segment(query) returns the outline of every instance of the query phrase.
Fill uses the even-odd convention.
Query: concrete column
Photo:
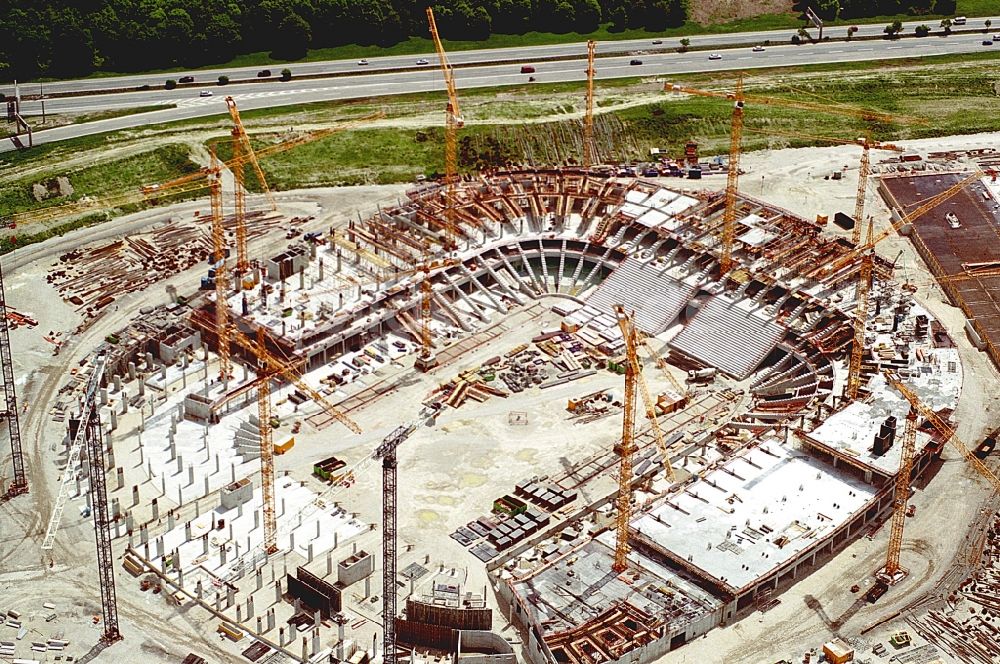
[[[141,524],[139,531],[140,538],[140,542],[144,544],[148,544],[149,537],[148,534],[148,530],[145,524]],[[146,556],[147,560],[149,557],[148,552]]]
[[[107,388],[102,387],[100,390],[100,401],[102,406],[108,404],[108,392]]]
[[[256,585],[256,590],[261,590],[263,583],[263,578],[262,569],[258,568],[255,575]]]
[[[117,486],[117,490],[123,489],[124,483],[124,468],[118,467],[116,472]]]
[[[167,515],[168,519],[168,530],[173,530],[175,523],[175,517],[174,510],[169,510]]]
[[[135,380],[136,378],[136,367],[134,362],[128,362],[127,366],[128,376],[130,381]]]
[[[153,498],[151,502],[152,516],[152,520],[157,520],[159,517],[158,498]],[[137,490],[135,493],[136,497],[138,495]]]
[[[116,374],[113,377],[114,392],[121,392],[122,388],[122,384],[120,376]]]
[[[281,580],[279,579],[275,581],[275,604],[280,603],[282,599]]]
[[[227,586],[227,592],[226,607],[229,608],[234,603],[235,595],[235,591],[232,586]]]
[[[311,562],[313,558],[313,544],[314,543],[310,542],[307,547],[307,562]]]
[[[248,620],[254,617],[254,607],[253,598],[252,594],[247,597],[247,618]]]
[[[185,542],[189,542],[191,540],[192,530],[190,521],[185,522]]]
[[[209,552],[209,542],[208,533],[206,533],[201,537],[203,545],[203,551],[202,555],[207,556]]]

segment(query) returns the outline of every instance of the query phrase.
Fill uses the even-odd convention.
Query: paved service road
[[[358,76],[256,84],[208,85],[194,88],[52,98],[46,100],[46,113],[74,112],[81,113],[171,103],[174,108],[40,131],[34,133],[35,144],[116,130],[225,113],[224,95],[232,95],[242,110],[314,102],[444,90],[441,73],[433,65],[411,71],[392,73],[372,73]],[[642,66],[629,66],[630,56],[600,58],[596,74],[598,79],[644,76],[666,77],[671,74],[851,61],[858,61],[1000,50],[1000,42],[993,46],[982,46],[984,33],[937,37],[826,43],[801,45],[768,46],[764,52],[753,52],[749,46],[720,50],[721,60],[710,60],[707,51],[680,53],[646,53],[640,56]],[[506,64],[459,68],[455,71],[458,88],[488,87],[527,83],[528,75],[520,73],[520,64]],[[585,59],[578,60],[537,61],[533,77],[539,82],[581,81],[585,79]],[[25,116],[40,115],[40,101],[24,101],[21,110]],[[11,141],[1,141],[0,152],[13,149]],[[546,49],[584,48],[580,45],[545,47]],[[202,90],[212,91],[212,97],[198,96]]]

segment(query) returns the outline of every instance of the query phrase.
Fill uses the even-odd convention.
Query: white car
[[[765,48],[760,45],[758,45],[753,47],[752,51],[755,52],[764,52]]]
[[[710,60],[721,60],[722,58],[721,54],[713,53],[708,56],[709,61]]]
[[[360,59],[357,64],[360,66],[368,65],[369,63],[367,59]]]
[[[199,93],[200,98],[201,97],[209,97],[213,96],[213,92],[206,90],[204,90]]]
[[[429,65],[428,60],[421,58],[416,61],[416,65]]]

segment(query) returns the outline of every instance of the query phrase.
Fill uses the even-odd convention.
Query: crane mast
[[[870,171],[870,149],[872,145],[869,137],[865,137],[862,142],[862,154],[859,171],[859,178],[854,217],[855,221],[852,233],[852,242],[856,247],[860,241],[861,233],[861,227],[864,217],[865,200],[867,191],[867,182]]]
[[[616,502],[617,511],[615,556],[612,568],[617,573],[623,572],[627,566],[627,556],[629,551],[628,530],[631,514],[631,503],[632,457],[635,451],[634,438],[634,420],[636,405],[637,362],[633,362],[635,342],[635,333],[631,322],[622,307],[616,307],[617,320],[626,344],[626,351],[629,355],[626,363],[625,382],[625,394],[623,404],[623,428],[620,449],[619,490]]]
[[[417,424],[412,422],[398,427],[385,438],[375,452],[374,457],[382,459],[383,479],[383,612],[383,660],[385,664],[396,664],[396,637],[394,621],[396,614],[397,520],[397,472],[398,468],[396,450],[417,428]]]
[[[854,332],[850,358],[846,394],[846,398],[852,401],[857,399],[860,390],[861,380],[861,367],[863,358],[865,333],[869,300],[874,269],[873,223],[869,221],[865,246],[866,251],[862,259],[855,291],[855,307]]]
[[[735,236],[736,209],[738,192],[739,168],[743,122],[744,103],[742,74],[737,79],[734,97],[731,124],[731,136],[727,177],[727,186],[725,192],[725,207],[723,221],[722,244],[720,262],[720,274],[724,275],[729,272],[733,265],[732,253]]]
[[[586,108],[584,119],[583,154],[583,169],[589,169],[595,160],[595,148],[593,140],[594,79],[595,71],[594,67],[596,46],[596,41],[591,40],[587,41],[588,56]]]
[[[211,231],[213,243],[213,259],[215,271],[214,279],[216,296],[215,309],[215,325],[218,337],[218,351],[220,363],[219,371],[220,381],[227,383],[232,373],[230,346],[229,316],[227,296],[229,291],[229,276],[226,256],[225,233],[223,222],[221,167],[212,148],[209,182],[211,215]]]
[[[905,520],[906,506],[909,496],[916,431],[916,410],[911,406],[906,417],[899,470],[895,482],[892,519],[891,523],[890,540],[883,574],[890,580],[895,580],[901,572],[906,573],[900,566],[899,559]]]
[[[258,415],[260,435],[260,455],[264,526],[264,549],[268,556],[277,550],[274,486],[274,472],[273,461],[274,453],[270,405],[270,383],[273,370],[267,366],[266,358],[258,356],[258,370],[260,374],[257,380]],[[257,328],[257,341],[261,348],[265,346],[265,333],[263,328]]]
[[[446,86],[448,99],[445,116],[445,195],[446,213],[445,226],[451,250],[457,246],[457,235],[455,217],[455,192],[458,178],[457,137],[458,129],[465,125],[460,109],[453,69],[441,42],[432,7],[427,7],[426,11],[430,32],[433,39]]]
[[[251,164],[273,211],[277,208],[275,199],[267,184],[263,172],[240,117],[236,102],[230,95],[225,99],[233,124],[233,161],[235,165],[232,169],[235,183],[234,190],[234,209],[236,246],[237,252],[236,273],[241,275],[249,270],[249,262],[247,246],[246,210],[244,180],[244,169],[247,162]]]

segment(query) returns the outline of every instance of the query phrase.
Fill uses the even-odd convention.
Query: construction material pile
[[[212,250],[210,229],[206,220],[172,218],[144,233],[134,234],[95,246],[75,249],[60,256],[45,279],[56,288],[65,301],[74,305],[88,319],[97,316],[123,294],[140,291],[166,278],[179,273],[208,258]],[[248,237],[261,236],[277,217],[256,213],[248,216]]]

